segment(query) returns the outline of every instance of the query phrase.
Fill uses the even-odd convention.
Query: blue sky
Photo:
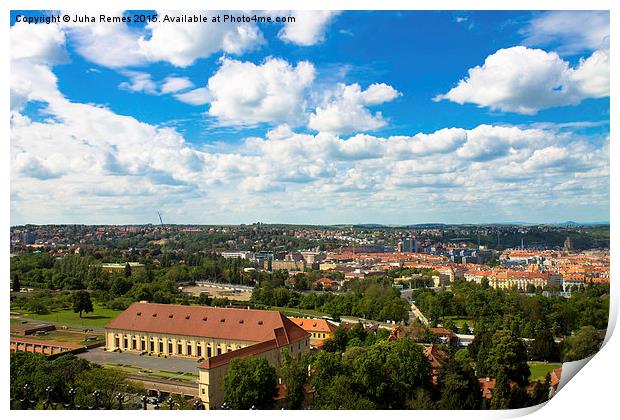
[[[295,24],[36,24],[15,23],[18,15],[42,15],[38,12],[12,12],[11,223],[154,223],[159,209],[169,223],[246,223],[255,221],[289,223],[478,223],[516,220],[534,222],[609,220],[609,15],[604,12],[367,11],[280,13],[295,16]]]

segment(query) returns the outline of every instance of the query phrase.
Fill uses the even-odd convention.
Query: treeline
[[[302,238],[297,238],[290,235],[290,231],[285,229],[268,228],[258,229],[237,229],[227,232],[208,232],[182,233],[176,234],[163,245],[163,248],[168,250],[181,249],[191,252],[199,252],[206,249],[220,251],[233,251],[241,249],[251,251],[262,250],[275,251],[285,249],[307,249],[316,247],[318,243]]]
[[[610,244],[610,234],[609,225],[583,227],[566,229],[560,228],[551,228],[543,226],[528,228],[527,233],[523,233],[518,229],[508,232],[502,232],[499,237],[500,243],[500,250],[520,247],[522,239],[526,247],[533,244],[552,248],[555,247],[563,247],[565,239],[570,236],[573,249],[609,248]],[[480,244],[491,249],[497,249],[498,238],[496,233],[491,233],[488,235],[480,234]],[[477,241],[477,236],[472,239],[473,242]]]
[[[384,283],[377,279],[368,279],[361,281],[352,281],[347,291],[342,293],[325,292],[321,293],[302,293],[283,287],[274,287],[268,286],[255,288],[252,295],[252,302],[261,305],[315,310],[330,314],[335,320],[342,316],[353,316],[381,321],[391,320],[396,321],[404,321],[408,319],[409,305],[406,300],[400,297],[400,293],[389,284]]]
[[[21,254],[11,259],[11,280],[16,292],[21,287],[29,287],[57,291],[53,293],[36,293],[30,297],[16,293],[13,298],[15,304],[37,313],[46,313],[50,310],[67,307],[70,297],[61,291],[71,291],[88,289],[95,300],[108,307],[115,309],[125,309],[131,302],[143,300],[159,303],[175,303],[180,297],[178,284],[190,284],[196,281],[224,282],[239,284],[253,284],[268,277],[261,273],[245,273],[243,269],[249,266],[249,262],[238,259],[227,259],[215,254],[163,254],[158,268],[149,256],[135,259],[145,266],[138,268],[127,266],[122,270],[109,272],[102,269],[102,264],[114,259],[99,255],[103,259],[98,259],[93,255],[68,255],[61,258],[53,258],[47,252],[37,254]]]
[[[574,292],[569,299],[555,295],[544,296],[541,292],[532,295],[509,290],[497,290],[484,285],[477,285],[471,282],[457,281],[451,290],[442,290],[437,293],[429,289],[414,290],[412,297],[418,307],[433,324],[446,323],[449,317],[472,318],[476,331],[483,325],[495,324],[498,329],[507,329],[520,337],[533,338],[537,328],[547,328],[553,336],[566,336],[583,326],[590,325],[598,329],[606,329],[609,311],[609,285],[592,285],[578,292]]]

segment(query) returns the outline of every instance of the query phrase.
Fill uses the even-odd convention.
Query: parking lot
[[[124,352],[122,353],[105,351],[100,348],[96,348],[80,354],[77,356],[83,358],[89,361],[101,364],[107,364],[128,365],[154,371],[185,372],[198,375],[198,362],[194,359],[177,358],[171,357],[166,358],[160,357],[142,356],[135,354]]]

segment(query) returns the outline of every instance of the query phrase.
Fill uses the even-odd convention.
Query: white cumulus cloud
[[[147,25],[146,30],[150,37],[142,35],[138,41],[140,49],[150,61],[166,61],[176,66],[183,67],[191,65],[198,59],[207,57],[218,51],[238,55],[255,48],[265,42],[262,34],[256,25],[252,23],[195,23],[173,24],[163,22],[163,15],[177,16],[182,15],[205,15],[210,18],[220,12],[176,11],[157,11],[161,18],[156,22],[152,22]]]
[[[366,108],[369,106],[378,105],[395,99],[401,94],[388,84],[371,84],[365,91],[357,84],[347,85],[339,84],[337,90],[330,95],[326,105],[318,106],[313,114],[309,116],[308,128],[322,132],[341,134],[376,130],[388,124],[379,111],[373,114]]]
[[[435,100],[446,99],[460,104],[471,103],[497,110],[532,115],[542,109],[559,106],[575,105],[588,98],[600,98],[609,96],[609,52],[603,50],[594,52],[590,57],[581,60],[576,67],[572,67],[556,53],[520,46],[500,50],[487,57],[483,65],[469,69],[467,78],[460,81],[457,86],[444,94],[436,96]]]
[[[281,39],[287,42],[303,46],[309,46],[314,45],[323,41],[327,27],[331,21],[338,13],[337,11],[299,11],[292,12],[291,16],[295,17],[295,22],[286,23],[280,31],[278,35]]]
[[[164,61],[178,67],[186,67],[193,64],[196,60],[210,56],[218,51],[238,55],[258,47],[265,42],[263,35],[254,23],[178,23],[162,22],[165,15],[176,17],[182,15],[206,15],[209,19],[218,12],[178,11],[158,11],[159,18],[157,22],[151,22],[141,29],[129,26],[125,23],[74,23],[62,24],[63,28],[70,36],[78,53],[90,61],[106,67],[115,68],[138,66],[153,62]],[[109,15],[122,16],[122,11]]]
[[[209,79],[207,87],[211,100],[208,114],[218,119],[219,123],[223,125],[251,125],[259,123],[268,123],[280,121],[294,121],[299,119],[303,114],[305,107],[305,89],[313,82],[315,75],[315,70],[312,64],[306,61],[302,61],[293,66],[284,60],[276,58],[268,58],[261,64],[257,65],[251,62],[245,62],[224,58],[218,71]]]
[[[64,63],[68,61],[68,55],[65,49],[66,38],[64,33],[58,25],[54,24],[42,24],[34,25],[17,23],[10,28],[11,48],[11,61],[28,60],[32,63],[40,63],[52,65]]]

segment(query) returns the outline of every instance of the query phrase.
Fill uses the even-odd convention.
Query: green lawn
[[[278,311],[282,313],[287,316],[300,317],[317,317],[328,316],[328,314],[314,310],[283,307],[267,306],[266,309],[271,310]]]
[[[467,323],[469,327],[473,327],[474,323],[473,319],[469,318],[461,317],[449,316],[443,317],[445,321],[446,320],[450,319],[454,324],[456,326],[460,328],[462,327],[464,323]]]
[[[552,363],[532,362],[528,362],[530,369],[530,381],[544,381],[547,373],[553,370],[562,366],[562,364],[558,363]]]
[[[58,311],[54,311],[49,314],[44,315],[31,313],[23,313],[23,317],[49,322],[53,322],[71,324],[87,327],[101,328],[123,311],[104,308],[94,303],[94,312],[82,314],[82,318],[80,318],[78,313],[74,313],[72,309]]]

